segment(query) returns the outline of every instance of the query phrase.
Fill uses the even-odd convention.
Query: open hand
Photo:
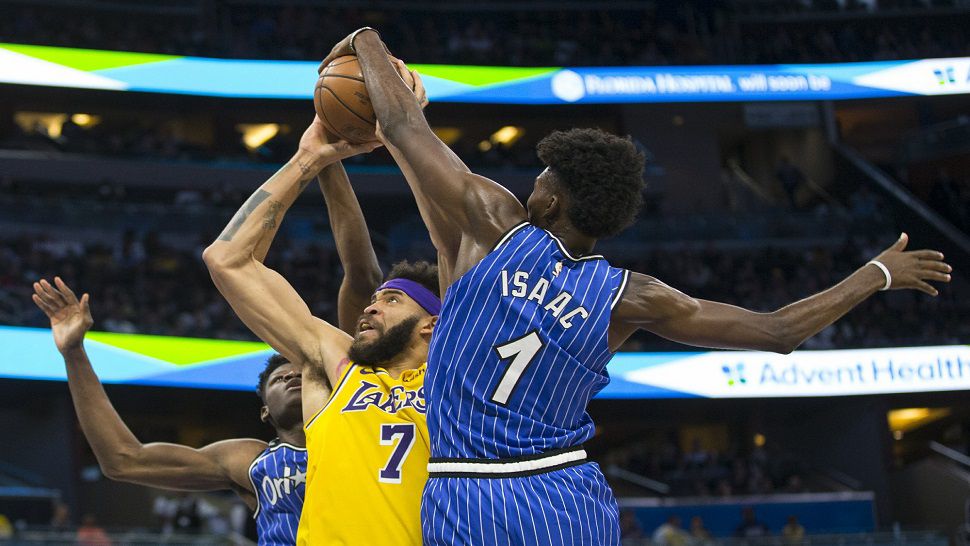
[[[89,308],[89,296],[85,292],[79,301],[74,292],[58,277],[54,277],[55,285],[51,285],[47,280],[43,279],[33,284],[34,292],[32,296],[33,301],[47,316],[50,320],[56,346],[62,353],[72,349],[81,347],[84,336],[94,323]]]
[[[949,283],[951,278],[952,267],[943,261],[943,254],[933,250],[927,250],[905,251],[908,241],[908,235],[904,232],[895,243],[874,259],[885,265],[890,272],[892,279],[890,289],[916,289],[933,296],[938,296],[938,290],[929,284],[928,281]]]

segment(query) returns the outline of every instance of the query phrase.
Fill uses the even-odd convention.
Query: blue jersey
[[[611,311],[621,297],[628,278],[628,271],[612,267],[602,256],[572,257],[555,236],[526,222],[511,229],[490,253],[449,287],[431,342],[425,383],[432,459],[503,459],[534,455],[577,446],[592,437],[595,428],[586,410],[589,400],[609,382],[606,366],[612,355],[607,342]]]
[[[291,546],[296,544],[297,531],[304,501],[307,467],[307,450],[274,440],[251,464],[249,474],[257,499],[257,508],[254,516],[257,524],[258,542],[260,546]]]
[[[423,541],[426,546],[451,546],[455,544],[544,546],[619,545],[619,521],[617,504],[597,464],[588,461],[581,444],[592,436],[595,428],[586,410],[589,400],[609,382],[606,366],[612,355],[608,345],[609,318],[627,283],[628,272],[612,267],[601,256],[572,257],[554,235],[524,222],[507,233],[493,250],[449,288],[432,339],[425,382],[431,453],[428,483],[423,493],[422,514]]]

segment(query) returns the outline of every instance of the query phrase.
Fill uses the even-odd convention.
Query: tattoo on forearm
[[[261,189],[255,192],[242,206],[233,217],[229,224],[217,239],[225,242],[231,241],[243,224],[257,207],[272,194]]]
[[[278,224],[278,219],[284,208],[283,202],[273,200],[269,202],[269,208],[264,216],[263,225],[264,230],[270,230],[276,228]]]
[[[297,160],[297,163],[299,168],[301,172],[304,176],[310,174],[311,170],[310,166],[302,161]]]

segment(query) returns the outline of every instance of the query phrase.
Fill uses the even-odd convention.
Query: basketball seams
[[[319,86],[319,88],[326,89],[344,108],[362,121],[366,123],[371,124],[370,120],[369,120],[351,108],[352,107],[342,100],[333,89],[326,85],[322,83]]]
[[[326,109],[322,107],[322,99],[321,101],[321,107],[319,108],[319,112],[322,116],[326,126],[328,130],[333,132],[337,136],[344,140],[348,140],[345,135],[343,135],[329,119],[326,113]]]
[[[319,79],[323,80],[327,78],[336,78],[347,79],[359,82],[364,84],[364,79],[361,77],[339,74],[331,74],[328,72],[324,72]]]

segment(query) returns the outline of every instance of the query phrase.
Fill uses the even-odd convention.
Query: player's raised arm
[[[805,341],[840,318],[860,303],[881,289],[916,289],[935,297],[939,293],[928,282],[949,282],[952,268],[944,262],[942,253],[931,250],[904,251],[909,238],[903,234],[891,247],[836,285],[824,291],[770,313],[759,313],[731,305],[692,298],[649,276],[632,273],[626,294],[614,312],[610,336],[611,347],[615,349],[639,327],[671,340],[691,345],[714,348],[760,350],[789,354]]]
[[[425,118],[419,101],[397,73],[376,31],[361,30],[348,37],[335,47],[328,60],[342,54],[357,54],[366,87],[385,141],[398,163],[406,162],[412,174],[405,173],[433,242],[444,260],[442,265],[458,268],[453,274],[458,275],[482,258],[507,229],[526,218],[524,207],[507,189],[492,181],[472,173],[432,131]],[[422,85],[415,73],[417,87]],[[445,279],[444,289],[451,279]]]
[[[108,478],[159,488],[194,491],[233,489],[251,506],[255,508],[256,498],[248,477],[248,466],[267,444],[257,439],[237,439],[220,442],[198,449],[176,444],[160,443],[142,444],[124,423],[112,405],[92,367],[83,346],[83,338],[93,323],[88,304],[89,298],[85,293],[79,301],[72,290],[58,277],[53,285],[45,280],[34,283],[33,301],[49,317],[56,346],[64,358],[70,391],[81,427],[104,473]]]
[[[320,119],[316,119],[303,135],[298,152],[246,201],[219,237],[203,252],[203,258],[217,287],[243,322],[259,337],[297,366],[311,365],[319,368],[332,382],[336,380],[337,369],[352,341],[349,335],[324,321],[313,316],[306,304],[287,281],[278,273],[265,266],[261,260],[286,212],[309,182],[327,165],[358,153],[372,150],[378,144],[351,145],[345,142],[328,143]]]
[[[371,298],[384,279],[361,208],[342,164],[338,162],[324,168],[317,178],[327,206],[329,220],[344,275],[340,286],[337,303],[339,328],[351,336],[355,334],[359,317],[371,302]]]

